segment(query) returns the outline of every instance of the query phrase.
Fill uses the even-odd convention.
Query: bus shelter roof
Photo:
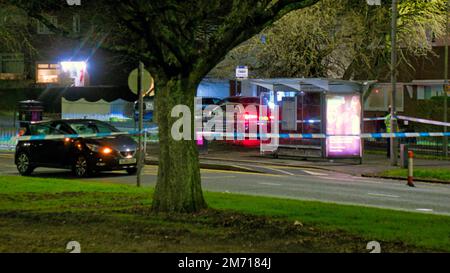
[[[301,92],[327,92],[339,94],[352,93],[361,93],[364,88],[364,84],[359,82],[332,79],[318,78],[276,78],[274,79],[251,79],[250,81],[251,83],[273,91]]]

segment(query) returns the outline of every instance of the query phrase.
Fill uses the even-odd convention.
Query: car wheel
[[[126,169],[127,173],[130,175],[135,175],[137,172],[137,168],[128,168],[130,169]]]
[[[86,177],[90,175],[90,172],[88,167],[88,163],[85,157],[83,156],[79,156],[76,160],[74,164],[73,169],[74,174],[78,177]]]
[[[20,174],[24,176],[29,175],[33,172],[34,168],[31,166],[29,157],[28,156],[26,153],[22,153],[18,155],[17,162],[17,168]]]

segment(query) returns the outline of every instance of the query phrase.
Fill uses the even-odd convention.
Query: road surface
[[[201,169],[203,189],[208,191],[236,193],[243,194],[286,198],[304,200],[312,200],[344,204],[351,204],[417,212],[450,215],[450,185],[420,183],[416,183],[416,188],[407,187],[403,181],[356,177],[348,175],[302,168],[264,165],[254,165],[246,164],[246,168],[253,168],[266,173],[254,173],[230,171],[209,170]],[[95,181],[101,181],[134,185],[136,180],[134,176],[130,176],[123,172],[109,172],[84,180]],[[6,154],[0,154],[0,175],[18,175],[14,165],[12,155]],[[69,171],[39,168],[32,176],[39,177],[50,177],[75,179]],[[143,178],[144,186],[155,186],[158,167],[149,165],[143,169]]]

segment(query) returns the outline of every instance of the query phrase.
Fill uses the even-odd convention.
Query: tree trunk
[[[153,200],[152,210],[156,212],[195,212],[207,207],[206,203],[203,197],[202,191],[197,149],[195,141],[192,135],[191,140],[175,141],[171,135],[171,129],[174,122],[180,118],[171,118],[171,112],[174,106],[179,105],[187,105],[191,110],[191,131],[194,132],[193,128],[194,118],[194,98],[196,94],[197,82],[187,77],[178,76],[180,77],[170,79],[156,94],[156,102],[157,120],[159,128],[159,143],[160,147],[159,160],[158,178]]]

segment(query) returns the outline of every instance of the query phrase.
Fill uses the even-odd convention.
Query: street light
[[[444,122],[447,123],[448,121],[448,87],[449,83],[448,76],[448,68],[449,50],[448,46],[449,26],[449,14],[450,0],[447,1],[446,16],[446,23],[445,44],[445,59],[444,61],[445,65],[444,74],[445,72],[444,79]],[[448,137],[444,135],[443,142],[443,152],[445,157],[449,156],[448,155]],[[448,132],[447,131],[447,126],[444,126],[444,133]]]
[[[397,124],[396,115],[395,117],[396,108],[397,74],[396,76],[397,71],[396,67],[397,63],[397,15],[397,0],[392,0],[392,10],[391,33],[391,79],[392,87],[391,98],[390,119],[390,123],[391,133],[396,133]],[[395,137],[390,137],[390,159],[392,167],[397,165],[397,142]],[[381,0],[366,0],[368,5],[381,5]]]
[[[397,71],[396,67],[397,61],[397,0],[392,0],[392,10],[391,33],[391,81],[392,85],[391,100],[391,105],[390,114],[391,118],[390,119],[391,133],[396,133],[396,126],[397,122],[395,114],[396,107],[397,75],[396,76]],[[391,137],[390,146],[390,160],[392,167],[397,165],[397,142],[395,137]]]

